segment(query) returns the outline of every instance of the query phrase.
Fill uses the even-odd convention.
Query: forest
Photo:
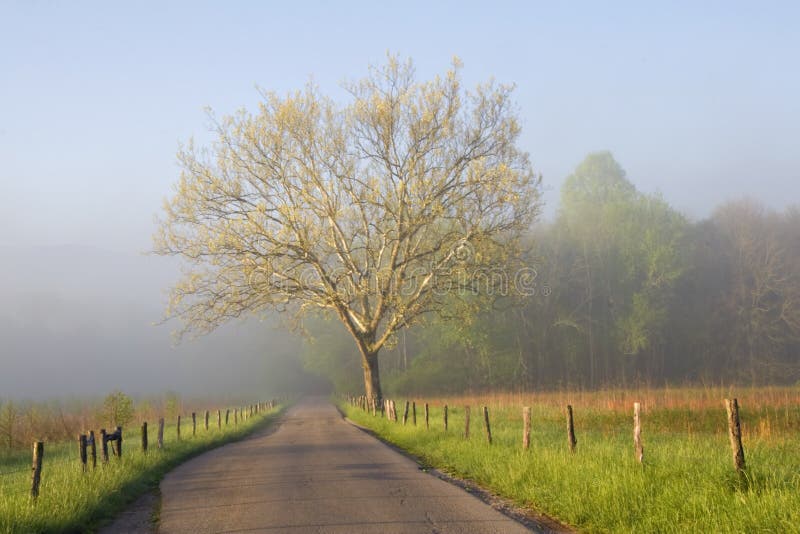
[[[393,345],[381,354],[381,368],[387,391],[414,393],[609,387],[643,385],[730,383],[796,383],[800,378],[800,210],[796,205],[778,213],[749,198],[724,202],[706,219],[694,221],[670,205],[659,195],[639,191],[609,151],[589,154],[563,184],[555,217],[535,224],[528,235],[526,295],[496,299],[490,306],[454,306],[453,313],[426,317],[422,325],[399,333]],[[338,390],[359,391],[363,385],[359,361],[345,331],[335,322],[316,319],[307,324],[313,339],[306,343],[303,358],[307,368],[330,378]]]

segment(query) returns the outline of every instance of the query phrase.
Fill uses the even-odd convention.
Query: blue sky
[[[284,92],[301,87],[312,77],[324,92],[344,99],[339,83],[363,77],[369,64],[382,62],[388,50],[414,59],[421,78],[444,72],[455,54],[464,61],[463,78],[468,87],[491,77],[518,85],[515,95],[523,122],[522,145],[544,177],[548,214],[554,211],[561,182],[589,151],[610,149],[640,190],[661,192],[668,201],[694,218],[705,217],[721,201],[750,195],[778,209],[800,198],[800,2],[337,2],[0,2],[0,245],[47,245],[75,243],[136,252],[149,248],[154,216],[178,175],[175,154],[179,141],[207,140],[205,106],[222,115],[258,102],[257,87]]]

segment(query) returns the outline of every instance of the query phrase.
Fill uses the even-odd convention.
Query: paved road
[[[161,484],[162,504],[158,531],[162,533],[249,532],[326,533],[521,533],[530,531],[458,487],[419,470],[415,463],[344,421],[334,407],[322,400],[309,400],[290,408],[277,428],[207,453],[182,465],[166,476]]]

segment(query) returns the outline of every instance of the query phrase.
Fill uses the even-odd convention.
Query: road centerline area
[[[459,488],[419,470],[416,463],[344,421],[336,409],[324,399],[308,399],[290,408],[282,418],[277,429],[256,434],[240,442],[230,444],[190,460],[167,475],[160,485],[162,499],[158,531],[162,533],[203,532],[379,533],[515,533],[530,532],[527,528]]]

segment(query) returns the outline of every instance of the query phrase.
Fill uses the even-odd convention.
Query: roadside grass
[[[242,420],[235,426],[231,418],[229,425],[218,428],[215,419],[207,432],[199,420],[196,435],[192,437],[192,426],[184,420],[181,426],[181,441],[177,440],[176,425],[165,425],[163,449],[158,449],[156,442],[156,427],[151,423],[148,434],[150,443],[147,452],[142,452],[139,429],[127,429],[123,434],[123,453],[121,458],[114,457],[109,443],[109,463],[103,464],[101,460],[100,445],[97,446],[97,468],[83,473],[78,458],[77,443],[45,443],[44,458],[39,496],[35,504],[30,497],[31,459],[16,455],[0,463],[0,532],[85,532],[94,530],[142,494],[155,487],[166,473],[179,464],[201,453],[229,442],[235,441],[272,423],[283,410],[282,405]]]
[[[796,388],[750,388],[731,391],[685,388],[676,390],[611,391],[591,393],[564,392],[532,395],[500,394],[476,397],[417,399],[417,426],[401,424],[405,399],[396,401],[399,421],[395,423],[342,403],[347,416],[427,463],[457,477],[468,479],[521,505],[549,515],[583,532],[800,532],[800,390]],[[741,476],[733,470],[723,398],[737,395],[740,403],[747,468]],[[643,419],[644,465],[634,459],[632,437],[632,403],[640,399],[644,406]],[[568,451],[564,404],[573,403],[578,444],[575,454]],[[531,447],[526,452],[522,448],[522,406],[531,406],[532,418]],[[487,444],[481,406],[489,406],[493,443]],[[464,409],[471,405],[470,438],[464,439]],[[423,402],[430,403],[430,430],[424,428]],[[443,429],[442,405],[448,404],[448,432]]]

